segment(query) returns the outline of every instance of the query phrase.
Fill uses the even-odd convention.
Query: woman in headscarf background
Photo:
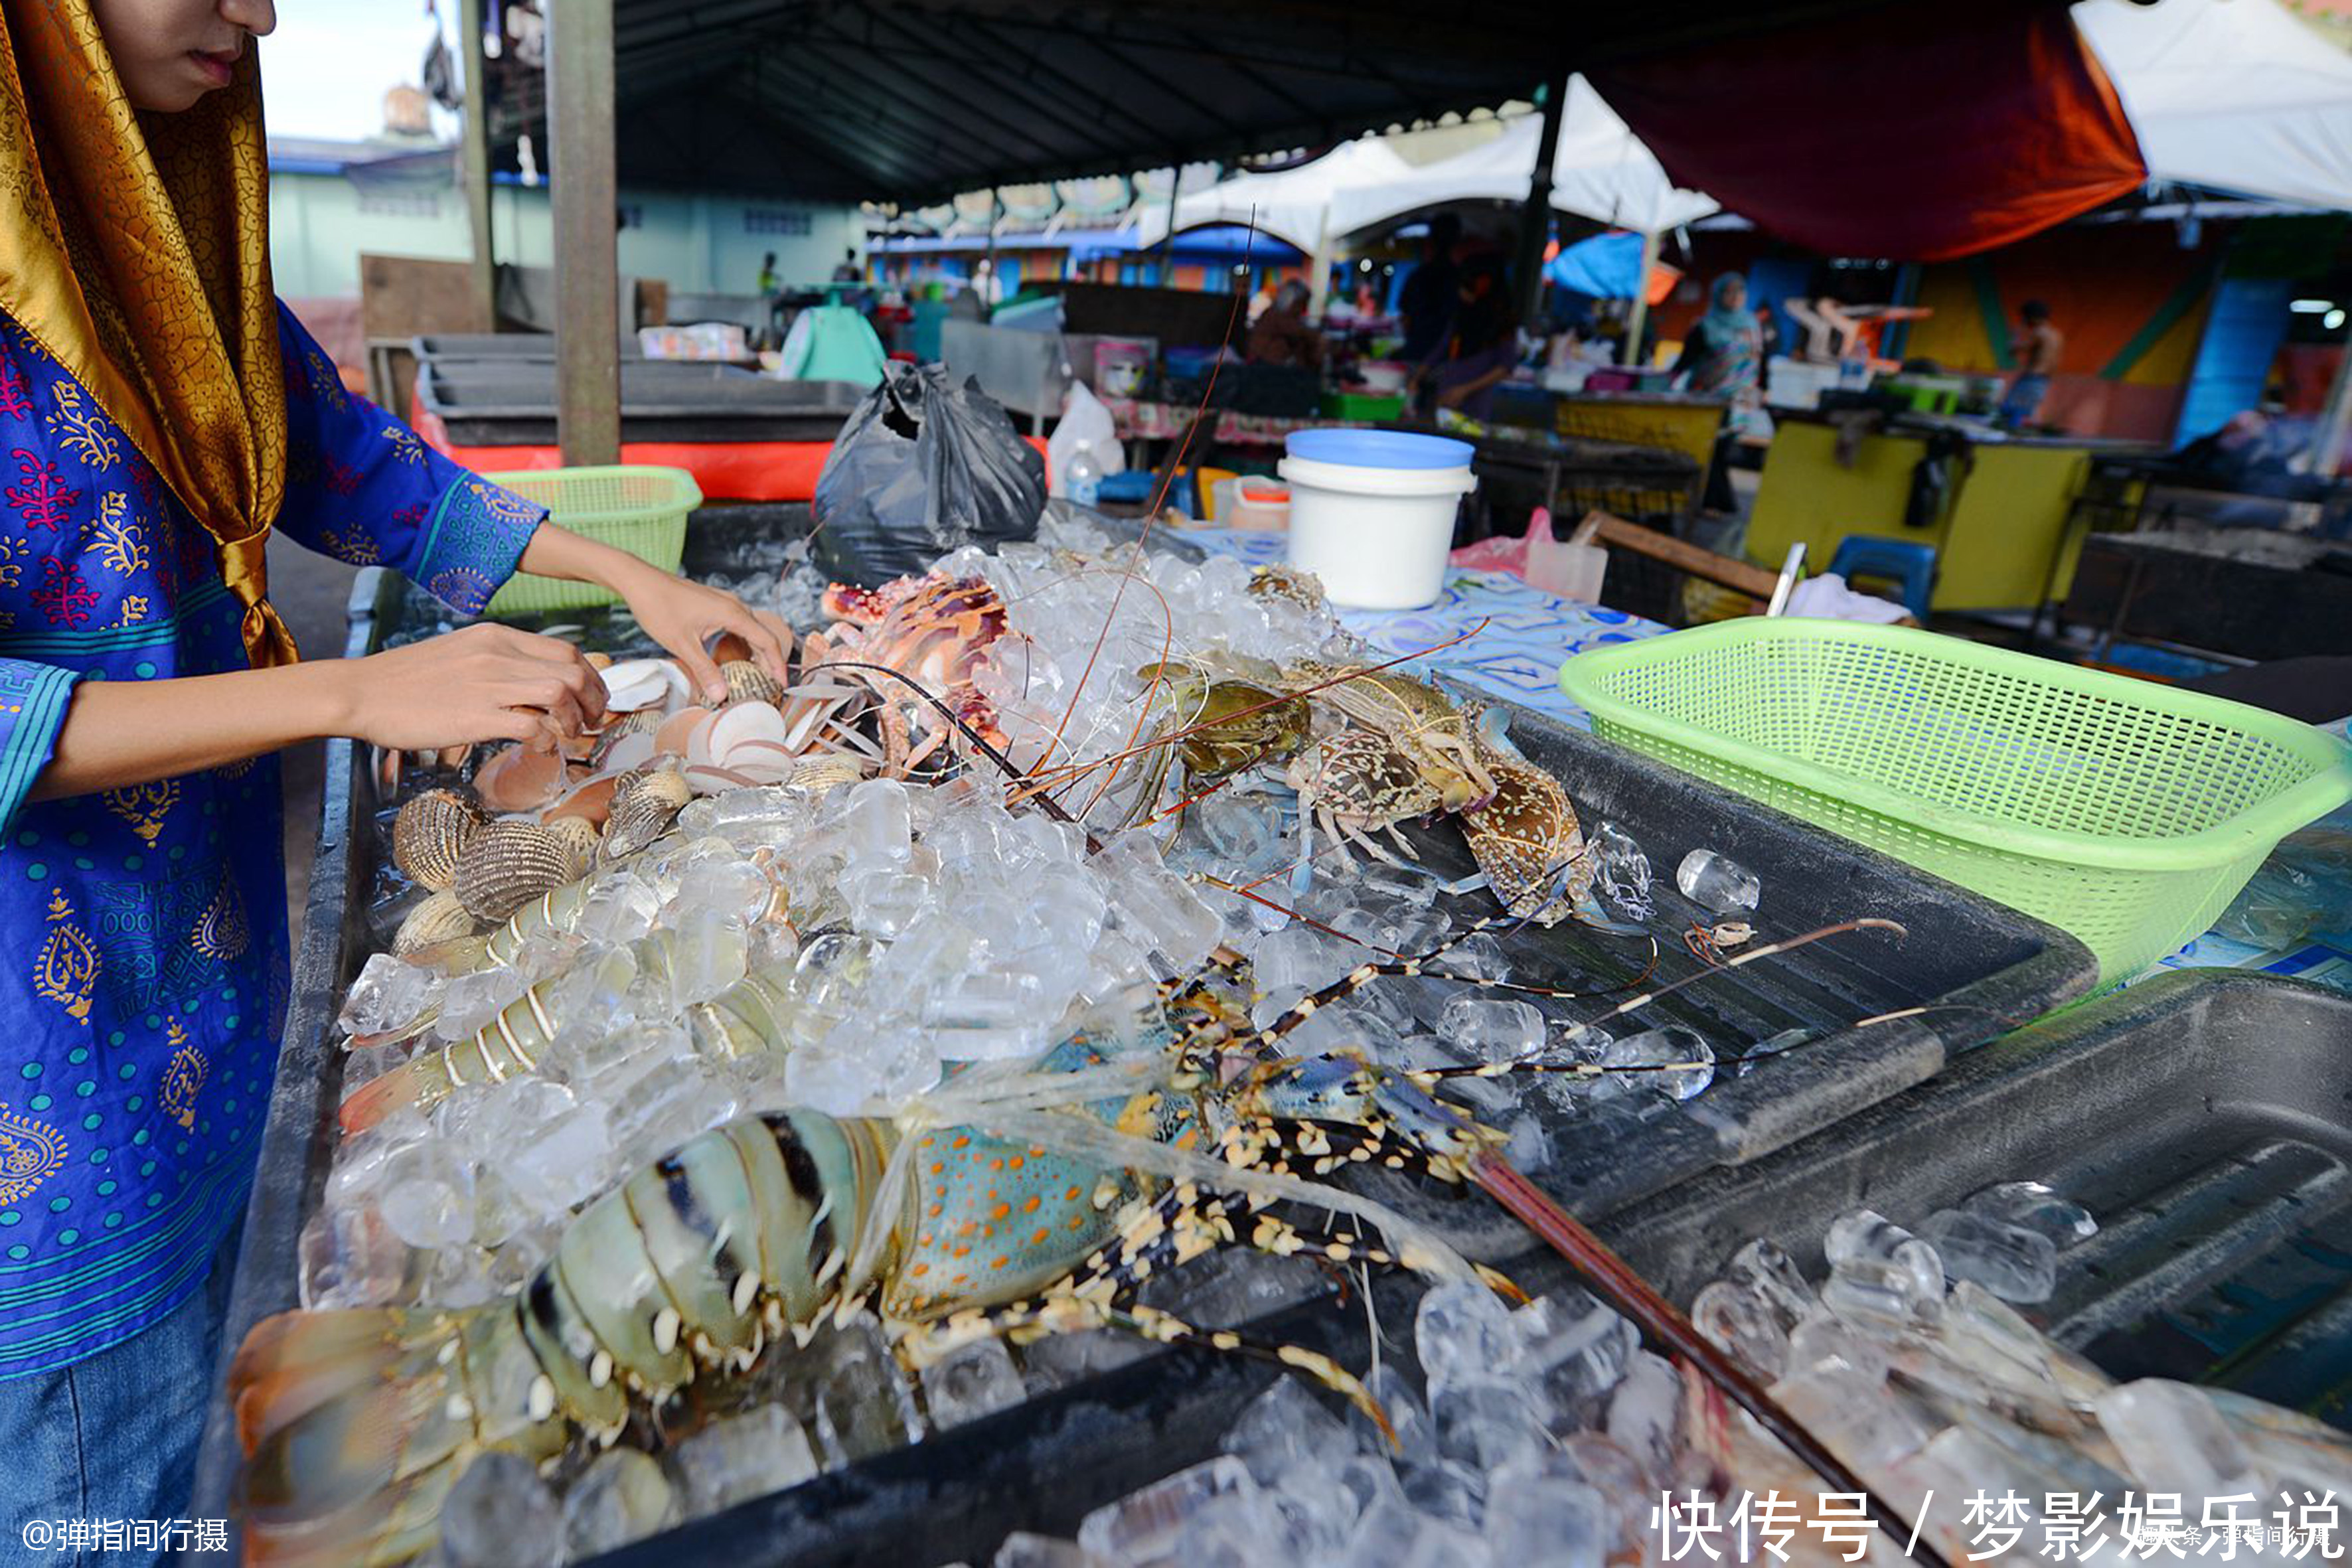
[[[167,1518],[184,1512],[219,1336],[228,1263],[268,1100],[289,974],[276,749],[308,738],[341,734],[410,751],[503,738],[554,745],[602,718],[602,682],[572,646],[488,625],[360,660],[302,663],[267,597],[263,548],[273,528],[347,563],[394,565],[459,613],[473,614],[516,568],[608,585],[709,690],[722,690],[705,638],[731,629],[781,676],[781,644],[740,603],[546,523],[542,510],[444,460],[398,422],[343,390],[327,356],[275,299],[268,276],[266,155],[254,38],[275,26],[271,0],[0,0],[0,1425],[10,1462],[0,1473],[0,1529],[42,1520]]]
[[[1751,397],[1758,386],[1761,364],[1760,332],[1756,320],[1746,310],[1747,287],[1740,273],[1719,275],[1711,285],[1709,307],[1687,334],[1674,369],[1676,374],[1688,374],[1687,390],[1696,395],[1724,396],[1737,403]]]

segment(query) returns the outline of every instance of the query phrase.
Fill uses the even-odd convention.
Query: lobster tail
[[[239,1440],[247,1455],[236,1498],[251,1563],[278,1564],[403,1563],[432,1547],[443,1499],[470,1459],[484,1448],[508,1448],[539,1459],[560,1448],[563,1429],[544,1399],[531,1396],[537,1369],[509,1306],[452,1313],[385,1310],[284,1313],[256,1325],[231,1364],[230,1387]]]

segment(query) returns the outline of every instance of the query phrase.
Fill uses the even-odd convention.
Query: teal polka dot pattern
[[[6,1256],[13,1261],[22,1261],[30,1256],[30,1248],[20,1244],[12,1246],[7,1248]]]

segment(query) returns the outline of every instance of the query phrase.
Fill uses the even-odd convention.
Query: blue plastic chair
[[[1902,589],[1898,597],[1913,618],[1925,625],[1929,616],[1929,605],[1937,572],[1937,552],[1932,545],[1873,536],[1849,535],[1840,541],[1827,569],[1854,586],[1857,575],[1886,580]]]

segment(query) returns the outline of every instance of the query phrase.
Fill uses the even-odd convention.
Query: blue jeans
[[[239,1226],[222,1242],[206,1281],[173,1311],[129,1340],[60,1369],[0,1382],[0,1564],[44,1568],[124,1568],[161,1562],[166,1554],[149,1550],[59,1550],[73,1521],[169,1521],[188,1516],[196,1452],[213,1383],[236,1256]],[[186,1562],[227,1561],[226,1557],[188,1552]]]
[[[2014,430],[2037,416],[2051,382],[2046,374],[2022,374],[2015,378],[1997,410],[1997,421],[2002,428]]]

